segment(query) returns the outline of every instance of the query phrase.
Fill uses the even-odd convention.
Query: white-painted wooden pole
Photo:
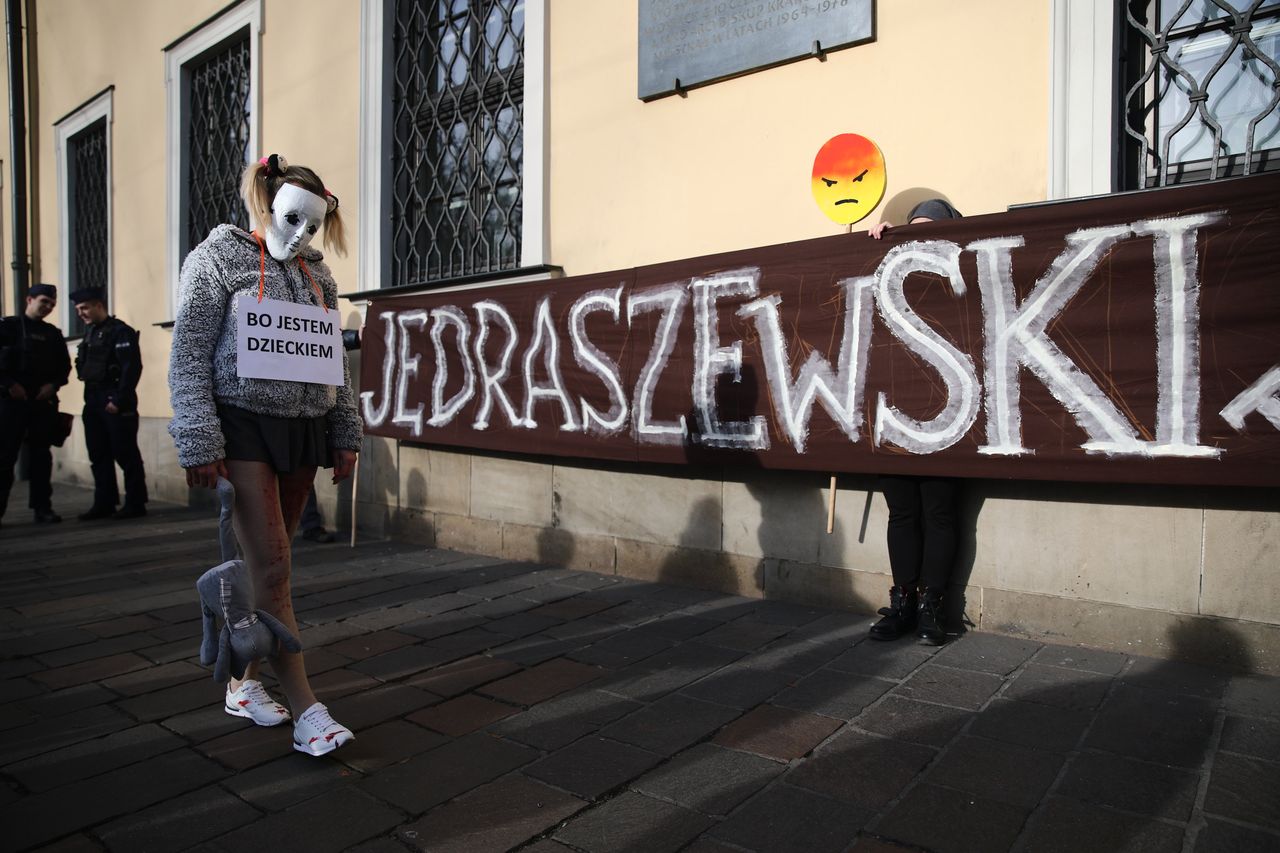
[[[351,530],[350,547],[356,547],[357,527],[358,501],[358,482],[360,466],[360,455],[357,454],[352,473],[352,495],[351,518]]]
[[[837,479],[836,475],[831,475],[830,479],[827,522],[827,526],[826,530],[827,534],[832,534],[834,527],[834,519],[836,500],[836,487]]]

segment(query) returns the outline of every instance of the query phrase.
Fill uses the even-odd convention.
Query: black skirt
[[[332,468],[333,462],[327,438],[327,424],[325,416],[289,418],[274,417],[219,403],[217,409],[225,441],[225,459],[269,463],[277,473],[291,473],[299,468],[314,467]]]

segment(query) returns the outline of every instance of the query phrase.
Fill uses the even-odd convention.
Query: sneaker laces
[[[317,702],[298,719],[323,734],[332,728],[345,729],[332,718],[326,706]]]
[[[240,690],[246,697],[257,704],[275,704],[275,700],[270,695],[260,681],[250,680],[242,683]]]

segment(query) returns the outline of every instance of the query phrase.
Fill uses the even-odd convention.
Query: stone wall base
[[[891,578],[882,573],[644,542],[625,538],[573,534],[566,531],[442,513],[403,510],[395,513],[385,533],[398,539],[501,558],[542,563],[633,578],[720,591],[743,596],[790,601],[868,614],[868,625],[876,609],[886,603]],[[952,595],[953,621],[969,630],[988,631],[1044,641],[1189,662],[1238,672],[1280,675],[1280,625],[1172,612],[972,585]]]

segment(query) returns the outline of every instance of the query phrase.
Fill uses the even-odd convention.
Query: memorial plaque
[[[873,36],[873,0],[639,0],[639,53],[638,96],[647,101],[692,87],[871,40]]]

